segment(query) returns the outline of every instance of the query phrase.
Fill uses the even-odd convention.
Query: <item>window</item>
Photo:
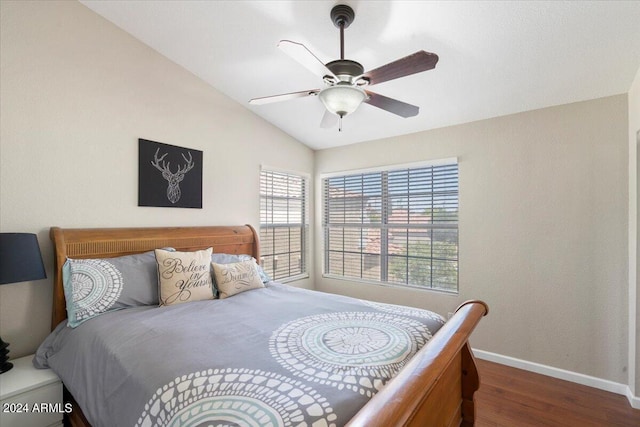
[[[279,280],[307,275],[307,268],[306,264],[308,227],[307,212],[307,179],[301,175],[267,170],[262,170],[260,176],[260,215],[261,265],[274,280]]]
[[[324,217],[324,274],[329,277],[349,278],[457,292],[458,288],[458,166],[454,159],[435,165],[334,176],[323,178]]]

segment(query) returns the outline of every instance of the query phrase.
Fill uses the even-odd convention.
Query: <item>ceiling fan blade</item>
[[[278,47],[292,58],[315,74],[321,77],[328,75],[338,80],[332,71],[318,58],[307,48],[303,44],[287,40],[282,40],[278,43]]]
[[[419,107],[375,93],[364,90],[368,96],[368,100],[363,101],[369,104],[402,117],[406,118],[416,116],[419,112]]]
[[[320,127],[325,129],[334,127],[338,122],[339,119],[337,115],[333,114],[327,110],[325,110],[325,111],[320,124]]]
[[[305,97],[310,96],[314,96],[318,94],[320,90],[315,88],[314,90],[309,90],[297,92],[283,94],[264,97],[249,99],[249,103],[253,105],[259,105],[277,102],[284,101],[292,99]]]
[[[439,58],[438,55],[424,51],[419,51],[415,53],[372,70],[364,73],[361,77],[366,77],[369,81],[369,85],[378,84],[387,81],[417,73],[429,70],[435,68]]]

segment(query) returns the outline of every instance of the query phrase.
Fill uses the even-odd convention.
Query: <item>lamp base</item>
[[[0,374],[4,373],[12,369],[13,365],[13,364],[9,362],[5,362],[0,365]]]
[[[9,344],[5,342],[0,338],[0,374],[1,374],[8,371],[13,367],[12,363],[8,362],[8,355],[9,351],[8,348]]]

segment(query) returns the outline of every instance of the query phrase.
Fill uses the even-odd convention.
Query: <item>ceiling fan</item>
[[[323,79],[325,87],[321,89],[315,89],[250,99],[249,104],[258,105],[311,96],[318,96],[326,108],[320,126],[324,128],[333,127],[339,120],[339,130],[342,131],[342,118],[354,112],[363,102],[405,118],[418,115],[419,107],[369,91],[366,87],[435,68],[439,58],[436,54],[422,50],[400,59],[366,72],[360,63],[344,58],[344,30],[355,20],[355,14],[352,8],[346,5],[335,5],[330,12],[331,20],[340,31],[340,59],[324,63],[302,44],[288,40],[281,40],[277,46],[295,60]]]

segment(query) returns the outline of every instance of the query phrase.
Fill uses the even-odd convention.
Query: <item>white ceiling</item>
[[[315,150],[452,125],[524,111],[628,92],[640,64],[640,1],[475,1],[294,1],[185,1],[102,1],[80,0],[85,5],[295,138]],[[252,98],[323,87],[320,79],[275,47],[280,39],[301,42],[325,62],[339,58],[339,32],[329,18],[330,9],[337,3],[349,4],[355,11],[356,19],[345,32],[345,57],[359,62],[369,70],[420,50],[437,53],[440,59],[434,70],[375,85],[370,90],[420,107],[419,116],[405,119],[366,104],[344,119],[343,132],[319,127],[324,108],[317,96],[258,106],[250,106],[247,101]]]

